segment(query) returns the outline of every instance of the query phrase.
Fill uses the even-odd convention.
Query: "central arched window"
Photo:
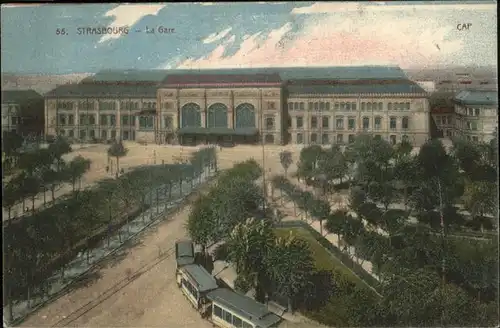
[[[243,103],[243,104],[238,105],[235,110],[235,125],[234,123],[235,128],[254,128],[256,127],[255,112],[255,107],[251,104],[247,103]]]
[[[217,103],[212,105],[208,108],[207,115],[206,127],[208,128],[217,127],[224,127],[224,128],[228,127],[228,120],[227,118],[228,110],[227,106],[221,103]]]
[[[201,110],[199,105],[195,103],[188,103],[183,106],[181,110],[181,128],[188,127],[201,127]]]

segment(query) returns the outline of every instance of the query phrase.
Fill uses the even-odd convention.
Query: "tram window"
[[[216,305],[214,303],[213,308],[214,312],[213,312],[215,316],[220,317],[218,318],[222,318],[222,309]]]
[[[223,319],[227,322],[231,324],[232,322],[232,314],[226,311],[224,311],[224,317]]]
[[[242,323],[243,323],[241,319],[235,316],[233,316],[233,324],[234,326],[239,328],[242,327]]]
[[[245,321],[243,321],[243,323],[242,328],[252,328],[254,327]]]

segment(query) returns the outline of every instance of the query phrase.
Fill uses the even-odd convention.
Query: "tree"
[[[266,265],[269,275],[274,283],[278,293],[287,297],[289,310],[293,312],[296,299],[310,284],[310,279],[311,275],[314,271],[314,261],[310,250],[307,243],[293,235],[291,231],[289,236],[276,239],[275,246],[271,248],[266,259]]]
[[[384,297],[382,301],[385,317],[385,324],[393,326],[428,326],[432,325],[433,321],[429,316],[435,304],[428,298],[439,285],[439,279],[433,272],[429,272],[422,269],[413,270],[402,268],[395,274],[391,273],[387,279],[382,284],[382,294]]]
[[[349,202],[349,206],[351,210],[357,213],[358,213],[359,210],[361,205],[365,203],[367,199],[365,191],[360,187],[359,186],[355,186],[351,188],[350,187]]]
[[[287,174],[288,169],[293,162],[292,153],[289,151],[282,151],[280,154],[280,162],[285,172],[285,176],[286,178]]]
[[[327,218],[330,213],[330,206],[328,202],[323,200],[318,199],[314,199],[314,204],[310,207],[312,211],[312,216],[318,220],[320,225],[320,234],[323,235],[323,221]]]
[[[126,156],[128,152],[128,149],[124,147],[124,146],[121,140],[117,141],[116,141],[109,147],[108,151],[108,155],[111,157],[115,157],[116,159],[116,178],[118,178],[119,172],[119,159],[122,157]]]
[[[81,189],[81,179],[83,176],[90,168],[91,161],[82,157],[82,156],[78,155],[68,164],[67,169],[67,175],[72,185],[73,191],[75,191],[76,182],[78,181]]]
[[[251,283],[251,287],[256,289],[258,301],[263,302],[265,299],[265,294],[270,292],[270,282],[266,272],[265,260],[272,248],[275,239],[271,224],[268,220],[256,220],[251,218],[244,222],[237,224],[231,233],[227,241],[229,251],[228,256],[229,261],[235,264],[237,274],[242,279]]]
[[[219,240],[215,239],[218,229],[217,225],[218,223],[212,208],[212,200],[206,196],[200,196],[194,203],[186,224],[186,229],[193,242],[201,246],[203,253],[206,253],[207,246],[212,242],[218,242]]]
[[[68,142],[67,140],[60,136],[56,138],[54,142],[49,145],[48,149],[54,159],[56,160],[57,164],[57,170],[61,172],[61,167],[60,167],[63,161],[63,155],[70,153],[72,151],[71,146]]]
[[[344,223],[347,219],[348,215],[347,211],[343,210],[337,210],[332,213],[326,217],[325,228],[329,233],[337,234],[337,236],[340,243],[341,234],[342,235],[343,233],[343,229]]]
[[[463,196],[464,206],[471,214],[474,220],[489,214],[494,217],[497,210],[497,202],[498,198],[497,191],[497,186],[495,182],[479,181],[468,183],[465,188],[465,192]],[[481,223],[481,231],[485,231],[483,226]]]
[[[6,185],[3,191],[2,202],[2,206],[7,209],[8,213],[8,220],[12,219],[11,218],[11,213],[12,207],[13,207],[19,202],[21,195],[19,188],[20,187],[13,182],[14,181],[9,181]]]

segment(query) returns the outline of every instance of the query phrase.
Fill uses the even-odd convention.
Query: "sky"
[[[147,69],[260,67],[273,66],[343,66],[384,65],[399,66],[404,69],[441,68],[448,66],[497,66],[497,41],[496,2],[396,2],[369,1],[365,2],[286,2],[209,3],[95,4],[65,4],[1,5],[1,72],[25,74],[53,74],[92,73],[104,69]],[[105,27],[128,28],[128,34],[84,35],[77,32],[87,28]],[[458,24],[471,24],[469,29],[457,29]],[[159,27],[164,30],[170,29],[171,33],[160,33]],[[154,33],[146,33],[146,28]]]

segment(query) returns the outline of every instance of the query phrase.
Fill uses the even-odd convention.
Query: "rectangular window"
[[[96,130],[92,129],[90,130],[89,131],[89,137],[91,138],[95,138],[95,131]]]
[[[266,117],[265,122],[265,126],[267,130],[274,130],[274,117]]]
[[[447,118],[448,124],[452,124],[452,116],[447,116]]]
[[[317,111],[319,110],[319,104],[320,103],[316,102],[314,104],[314,110]]]
[[[62,125],[66,125],[66,115],[62,114],[60,114],[59,117],[59,124]],[[12,125],[16,125],[17,124],[16,120],[17,122],[17,117],[13,117],[11,118],[12,120]]]
[[[154,127],[154,117],[152,116],[140,116],[139,119],[139,127],[142,129],[153,129]]]
[[[310,139],[311,143],[315,143],[313,144],[317,143],[318,139],[317,141],[318,137],[316,133],[312,133],[310,136]]]
[[[100,111],[105,110],[116,110],[116,103],[113,101],[100,101],[99,104],[99,109]]]
[[[339,110],[340,106],[339,102],[335,102],[334,105],[334,110]]]
[[[86,137],[86,131],[84,130],[80,130],[79,137],[81,139],[85,139]]]
[[[390,120],[390,129],[392,130],[396,129],[396,119],[395,117],[391,117]]]
[[[352,111],[356,111],[357,104],[354,102],[352,102],[351,105],[351,109]]]
[[[302,102],[301,101],[299,108],[302,112],[303,111],[305,110],[305,104]]]
[[[468,112],[468,116],[473,116],[473,109],[472,108],[468,108],[467,110]]]
[[[116,124],[116,116],[114,115],[109,115],[110,126],[115,126]]]
[[[378,104],[378,111],[382,111],[383,109],[383,104],[384,103],[380,102]]]
[[[322,144],[327,145],[325,144],[329,144],[329,135],[327,134],[322,134]]]
[[[303,134],[299,133],[296,136],[296,140],[297,144],[303,144],[304,140],[303,139]]]
[[[74,125],[74,116],[73,114],[69,114],[68,117],[68,124],[70,125]]]
[[[222,312],[223,312],[221,308],[218,306],[214,304],[213,305],[213,312],[214,316],[219,317],[217,318],[222,318]]]
[[[326,110],[329,111],[330,109],[330,103],[328,102],[326,102]]]
[[[361,104],[361,111],[365,111],[366,109],[366,104],[367,103],[363,102]]]
[[[313,110],[314,105],[313,102],[309,102],[308,105],[308,110],[311,110],[309,111]]]
[[[293,104],[294,103],[290,102],[288,104],[288,109],[289,111],[293,111],[294,107],[293,109]]]
[[[405,105],[407,111],[409,111],[411,108],[411,106],[409,102],[406,102]]]
[[[390,138],[390,143],[393,145],[395,145],[397,141],[396,135],[391,135]]]
[[[369,118],[365,117],[365,119],[364,117],[362,121],[363,127],[364,130],[369,129]]]
[[[480,109],[479,108],[475,108],[474,111],[474,116],[480,116]]]
[[[325,107],[325,103],[324,102],[320,102],[319,105],[319,109],[320,111],[324,111]]]
[[[173,109],[173,103],[171,102],[165,102],[163,105],[163,109],[168,110]]]
[[[337,117],[336,120],[336,129],[338,130],[342,130],[344,127],[344,119],[341,117]]]
[[[80,114],[79,117],[79,125],[86,125],[88,124],[87,117],[85,114]]]
[[[351,109],[351,103],[347,102],[346,105],[345,109],[346,107],[346,111],[350,111]]]
[[[348,129],[351,130],[355,130],[355,118],[348,118]]]
[[[376,130],[380,130],[381,128],[381,121],[382,121],[381,117],[376,117],[374,123],[374,127]]]
[[[108,125],[108,115],[102,114],[100,116],[100,124],[101,126],[105,126]]]
[[[129,126],[129,116],[127,115],[121,115],[121,125],[124,126]]]
[[[337,137],[337,142],[338,144],[342,144],[343,142],[343,136],[342,134],[338,134]]]
[[[340,105],[340,111],[344,111],[346,106],[347,105],[343,102],[341,102]]]
[[[299,129],[303,128],[303,118],[302,116],[298,116],[297,118],[296,116],[296,128]]]
[[[318,124],[318,121],[316,116],[312,116],[314,117],[311,117],[311,127],[312,129],[316,129]]]
[[[322,128],[329,128],[329,117],[322,117]]]
[[[355,140],[355,135],[351,134],[349,135],[348,136],[348,143],[353,143]]]
[[[269,110],[273,110],[276,109],[276,105],[275,102],[267,102],[267,107]]]

